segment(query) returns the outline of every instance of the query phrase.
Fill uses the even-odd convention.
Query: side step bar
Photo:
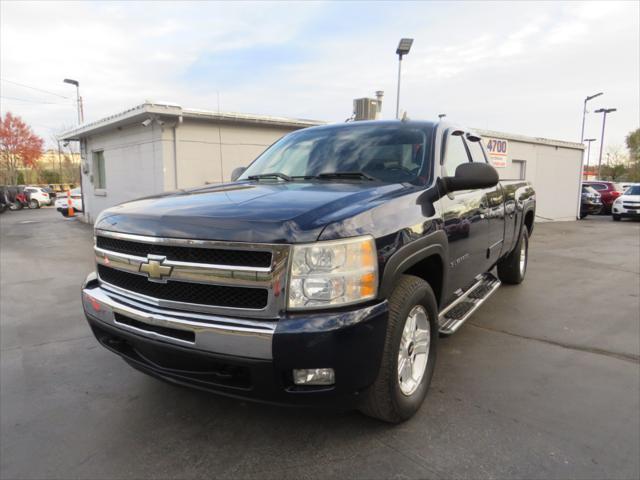
[[[498,288],[502,284],[492,273],[486,273],[476,277],[476,283],[471,286],[468,290],[460,294],[458,298],[442,310],[439,315],[439,332],[446,335],[453,334]]]

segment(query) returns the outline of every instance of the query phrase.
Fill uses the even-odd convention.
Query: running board
[[[453,334],[498,288],[502,284],[492,273],[486,273],[476,277],[477,282],[443,310],[439,315],[439,332],[446,335]]]

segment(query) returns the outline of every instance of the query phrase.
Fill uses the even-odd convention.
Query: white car
[[[640,218],[640,185],[633,185],[627,189],[624,193],[615,200],[612,205],[612,217],[614,221],[620,221],[622,217],[633,218]]]
[[[82,197],[81,188],[75,188],[70,191],[71,205],[75,212],[82,212],[83,210]],[[57,197],[55,202],[55,206],[58,212],[60,212],[64,217],[68,216],[68,209],[69,209],[67,192],[61,192]]]
[[[621,187],[623,192],[627,190],[629,188],[633,186],[640,186],[640,183],[633,183],[627,182],[623,182],[618,184]]]
[[[24,193],[28,196],[29,200],[29,208],[38,208],[45,205],[50,205],[52,201],[50,195],[43,188],[39,187],[32,186],[28,186],[24,188]]]

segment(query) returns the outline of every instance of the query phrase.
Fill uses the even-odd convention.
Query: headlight
[[[617,198],[614,202],[614,204],[618,205],[622,204],[622,198],[618,197],[620,198]]]
[[[374,239],[367,236],[342,240],[318,242],[311,244],[293,246],[290,266],[288,302],[289,309],[299,309],[343,306],[360,302],[377,297],[378,269]]]

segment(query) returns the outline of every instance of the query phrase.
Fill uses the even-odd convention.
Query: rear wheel
[[[579,218],[581,219],[585,219],[583,218],[587,217],[588,214],[586,213],[580,213]]]
[[[31,199],[28,204],[28,207],[31,209],[35,209],[40,208],[40,205],[38,200],[36,199]]]
[[[434,370],[438,337],[437,304],[433,291],[427,282],[415,276],[402,275],[389,300],[389,316],[383,357],[376,381],[365,391],[360,410],[367,415],[391,423],[399,423],[412,417],[421,406],[427,393]]]
[[[528,261],[528,229],[523,225],[518,242],[512,252],[506,257],[499,261],[497,267],[499,279],[504,283],[509,284],[520,284],[525,278]]]

